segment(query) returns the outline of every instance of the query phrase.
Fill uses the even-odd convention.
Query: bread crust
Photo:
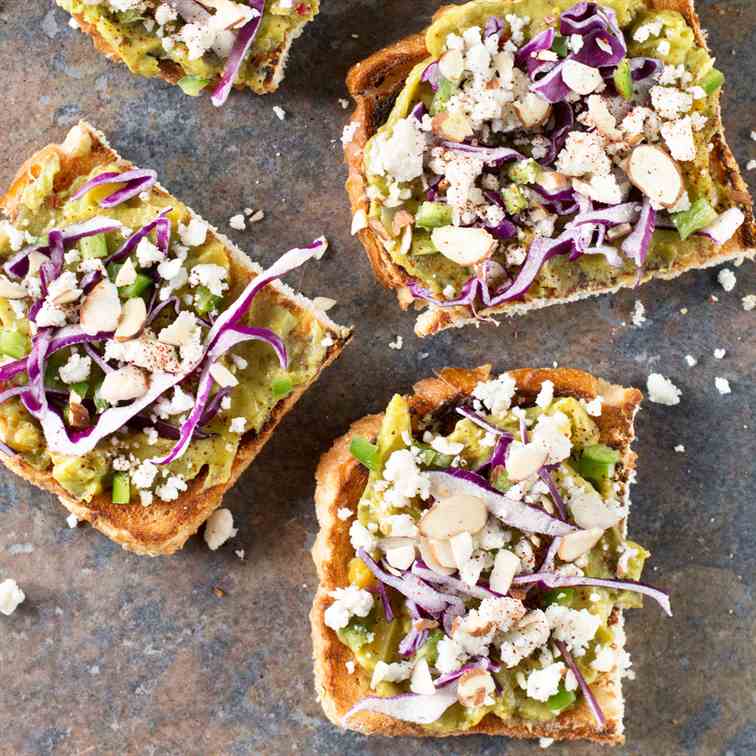
[[[343,717],[358,701],[371,694],[368,676],[358,670],[350,675],[346,669],[346,662],[353,658],[352,653],[325,624],[324,613],[330,603],[329,592],[348,583],[348,564],[353,555],[349,537],[349,524],[338,517],[338,510],[347,506],[354,512],[368,479],[366,471],[349,453],[351,437],[358,435],[374,439],[380,428],[383,415],[371,415],[358,420],[321,458],[316,474],[315,506],[320,529],[312,550],[320,584],[310,614],[313,641],[315,683],[317,695],[326,715],[334,724],[366,734],[436,736],[420,726],[370,712],[360,712],[344,724]],[[526,369],[509,371],[518,383],[517,400],[532,404],[545,380],[553,381],[555,396],[571,396],[589,401],[599,395],[603,397],[603,412],[596,420],[602,441],[619,450],[622,461],[620,483],[626,495],[637,457],[630,449],[634,436],[633,421],[642,397],[639,390],[609,384],[582,371],[561,368],[557,369]],[[489,713],[472,729],[447,732],[441,736],[485,734],[525,738],[551,737],[562,740],[586,739],[605,744],[619,744],[624,741],[623,706],[620,669],[603,674],[592,688],[607,718],[606,730],[599,732],[585,703],[551,721],[543,723],[514,718],[505,721]],[[475,384],[489,377],[490,365],[471,370],[444,369],[435,377],[425,379],[414,385],[414,393],[408,398],[413,416],[419,418],[471,392]],[[622,611],[616,608],[609,622],[623,627]]]
[[[353,215],[361,210],[367,214],[370,204],[366,194],[367,178],[364,168],[364,147],[383,123],[410,70],[429,55],[423,33],[413,35],[379,51],[357,64],[350,70],[346,80],[348,89],[356,104],[349,125],[354,129],[353,138],[343,147],[349,175],[346,186]],[[386,288],[395,289],[402,310],[414,304],[415,308],[424,310],[417,318],[415,332],[420,337],[432,335],[448,328],[480,323],[494,315],[516,316],[534,309],[571,302],[636,286],[636,281],[625,281],[609,286],[598,283],[590,283],[562,297],[548,297],[521,302],[515,301],[479,311],[480,318],[472,317],[468,308],[435,308],[413,298],[407,287],[412,279],[403,268],[392,260],[375,231],[368,227],[359,231],[357,235],[366,252],[376,277]],[[677,261],[669,269],[644,275],[642,283],[657,278],[670,280],[690,270],[711,267],[741,256],[753,257],[756,253],[756,230],[749,191],[725,138],[718,94],[716,110],[719,128],[713,138],[713,155],[712,166],[722,184],[730,188],[732,196],[746,216],[745,221],[734,237],[712,254],[698,254],[685,263]],[[691,26],[698,44],[709,50],[692,0],[648,0],[648,7],[657,10],[674,10],[680,12]],[[434,21],[448,9],[445,5],[433,16]]]
[[[150,507],[142,507],[138,501],[127,505],[113,504],[107,494],[99,494],[87,503],[77,500],[64,490],[49,471],[39,471],[19,457],[1,457],[5,466],[32,484],[57,496],[61,503],[80,520],[86,521],[127,550],[138,554],[153,556],[174,554],[194,534],[221,503],[223,497],[262,449],[278,424],[325,368],[336,359],[351,337],[351,330],[335,324],[323,313],[313,307],[309,300],[278,281],[269,284],[282,304],[296,312],[304,329],[315,318],[328,330],[334,340],[315,376],[307,384],[299,386],[287,397],[275,406],[269,418],[259,432],[249,432],[243,436],[233,462],[229,481],[203,490],[206,474],[200,474],[188,484],[188,488],[173,503],[156,500]],[[79,176],[88,174],[96,165],[117,161],[127,170],[135,167],[109,146],[104,135],[85,122],[78,125],[88,133],[92,141],[92,152],[83,157],[71,157],[60,145],[51,144],[37,152],[22,165],[7,192],[0,200],[0,206],[12,221],[17,214],[21,194],[35,173],[35,169],[54,151],[61,159],[61,171],[56,175],[54,187],[56,192],[68,186]],[[262,269],[215,228],[208,224],[209,233],[221,240],[228,251],[236,277],[243,285]],[[171,196],[159,183],[151,191],[164,196]]]
[[[238,90],[249,89],[260,95],[268,94],[276,91],[284,77],[286,65],[291,46],[304,30],[306,22],[289,31],[280,45],[266,53],[259,53],[249,56],[249,61],[255,68],[263,73],[262,82],[258,85],[253,83],[245,84],[237,82],[233,87]],[[96,25],[88,23],[82,14],[72,12],[71,17],[77,22],[81,31],[91,39],[96,50],[113,62],[126,64],[123,58],[98,31]],[[175,86],[185,74],[181,66],[173,60],[159,60],[158,64],[159,72],[157,77]],[[217,78],[211,85],[217,84]]]

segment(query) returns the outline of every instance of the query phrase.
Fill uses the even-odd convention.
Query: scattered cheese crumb
[[[222,508],[215,511],[210,517],[207,522],[204,533],[204,539],[210,549],[214,551],[218,549],[225,542],[236,535],[238,531],[233,525],[233,514],[226,508]]]
[[[539,738],[539,748],[545,749],[550,747],[555,741],[555,739],[550,737],[543,737]]]
[[[230,421],[229,429],[231,433],[236,433],[241,434],[245,432],[246,424],[246,418],[242,417],[235,417]]]
[[[756,160],[752,159],[747,162],[746,166],[746,170],[749,171],[756,170]]]
[[[351,509],[347,507],[338,508],[337,515],[340,520],[345,521],[351,518],[353,513]]]
[[[685,356],[685,360],[688,366],[689,367],[693,367],[697,365],[698,363],[697,359],[692,356],[693,355],[688,354],[686,355]]]
[[[243,561],[245,558],[245,550],[243,549],[238,549],[240,550],[235,550],[235,554],[239,559]]]
[[[715,377],[715,387],[721,395],[731,394],[731,388],[730,384],[728,380],[722,377]]]
[[[344,98],[339,98],[339,100],[338,101],[342,109],[348,109],[349,105],[349,100]]]
[[[653,373],[648,376],[647,382],[647,386],[650,402],[672,406],[679,404],[680,400],[681,390],[672,383],[669,379],[658,373]]]
[[[277,118],[282,121],[286,118],[287,113],[282,107],[275,105],[277,106],[273,106],[273,111]]]
[[[726,350],[722,348],[717,348],[719,349],[715,349],[713,353],[715,358],[720,360],[724,358],[726,354]]]
[[[401,335],[397,335],[396,339],[389,343],[389,348],[396,350],[401,350],[403,347],[403,339]]]
[[[75,514],[71,513],[66,519],[66,524],[67,522],[68,527],[72,529],[77,527],[79,521]]]
[[[718,272],[717,279],[719,283],[726,292],[732,291],[736,284],[736,277],[732,271],[728,268],[724,268]]]
[[[0,613],[9,617],[26,598],[24,593],[19,587],[15,580],[11,579],[6,579],[0,583]]]
[[[674,447],[674,451],[678,453],[684,453],[685,451],[685,446],[681,444],[679,444]]]
[[[639,327],[646,322],[645,312],[645,308],[643,304],[640,300],[636,300],[633,311],[632,316],[632,322],[635,327]]]
[[[743,297],[742,300],[742,306],[745,311],[751,311],[756,309],[756,295],[751,294]]]
[[[345,664],[348,674],[353,674],[355,671],[355,662],[352,660],[348,660]]]
[[[230,227],[236,230],[243,231],[246,229],[246,225],[245,218],[243,214],[240,213],[233,216],[229,219],[229,223]]]

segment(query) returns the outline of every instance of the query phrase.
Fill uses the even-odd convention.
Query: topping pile
[[[204,465],[217,466],[217,477],[207,485],[225,481],[243,433],[258,430],[273,406],[305,378],[299,374],[310,337],[316,339],[312,355],[325,353],[326,334],[317,326],[298,343],[287,338],[297,324],[293,314],[282,307],[283,319],[269,319],[275,309],[266,296],[263,321],[280,326],[282,333],[253,324],[252,307],[255,296],[271,282],[326,251],[325,239],[289,252],[242,288],[225,252],[205,223],[182,208],[165,207],[168,197],[154,188],[155,172],[129,170],[115,163],[55,197],[67,213],[98,214],[82,222],[56,226],[36,237],[4,222],[1,235],[17,251],[5,262],[0,279],[0,351],[0,425],[6,454],[22,453],[27,461],[45,466],[52,460],[54,477],[73,494],[85,499],[111,486],[113,503],[127,503],[136,496],[147,506],[155,496],[164,501],[176,500]],[[119,218],[140,219],[138,228],[128,228],[108,211]],[[287,345],[295,345],[295,366],[290,366]]]
[[[654,255],[653,242],[686,240],[696,233],[698,244],[725,244],[745,219],[718,188],[709,172],[709,144],[716,125],[716,93],[724,79],[681,16],[673,11],[642,12],[623,33],[612,9],[584,1],[557,16],[535,19],[511,14],[443,35],[440,50],[433,50],[434,26],[428,32],[429,48],[438,54],[412,71],[389,119],[365,148],[370,214],[360,225],[369,224],[394,260],[411,275],[410,294],[438,306],[492,307],[520,298],[569,293],[585,275],[608,281],[670,264],[664,254]]]
[[[590,686],[609,673],[626,672],[630,665],[617,609],[641,605],[641,595],[651,596],[671,615],[668,596],[638,581],[648,552],[624,538],[627,488],[631,475],[618,451],[602,443],[595,418],[602,414],[602,397],[587,401],[555,396],[553,383],[545,379],[533,406],[522,405],[514,378],[505,373],[497,379],[478,384],[468,402],[411,422],[408,401],[396,395],[387,409],[376,444],[359,437],[352,440],[351,453],[371,471],[349,532],[355,555],[348,568],[350,585],[333,591],[323,620],[351,650],[378,695],[362,700],[347,716],[363,710],[382,712],[411,723],[469,728],[489,713],[543,720],[553,718],[584,698],[601,729],[605,718]],[[348,507],[338,511],[338,518],[349,521],[355,514]]]

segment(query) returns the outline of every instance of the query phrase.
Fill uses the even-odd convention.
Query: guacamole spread
[[[13,224],[0,223],[0,254],[5,261],[0,281],[0,434],[5,451],[50,474],[69,494],[83,501],[110,489],[114,503],[174,501],[202,471],[204,488],[227,482],[244,435],[262,431],[280,401],[315,377],[334,342],[329,326],[269,283],[324,249],[323,241],[287,254],[268,271],[260,274],[252,291],[249,269],[232,256],[226,243],[189,209],[156,185],[153,171],[128,170],[121,161],[95,161],[88,174],[60,183],[61,153],[49,150],[33,167],[35,178],[24,188]],[[90,132],[77,126],[62,147],[79,151],[83,161],[91,148]]]
[[[277,66],[285,51],[289,39],[318,13],[319,0],[279,0],[244,2],[229,0],[204,0],[200,3],[193,0],[104,0],[92,3],[85,0],[57,0],[58,5],[88,25],[133,72],[149,78],[168,74],[173,78],[179,69],[178,83],[187,94],[195,96],[227,74],[231,77],[224,92],[214,92],[214,104],[222,104],[232,83],[249,87],[260,94],[271,90]]]
[[[602,397],[589,401],[555,394],[554,383],[544,379],[535,402],[524,403],[513,377],[507,374],[477,385],[468,400],[426,417],[413,416],[405,397],[395,396],[386,411],[377,439],[353,438],[350,450],[371,472],[348,531],[355,554],[347,566],[348,584],[331,592],[324,620],[348,648],[374,694],[354,709],[378,711],[441,733],[473,727],[488,713],[506,719],[548,721],[582,704],[593,685],[608,684],[629,667],[618,609],[641,606],[642,593],[653,595],[669,612],[668,598],[661,592],[637,582],[649,552],[625,537],[628,471],[623,455],[607,443],[600,430]]]
[[[724,79],[680,12],[648,9],[642,0],[607,0],[601,4],[551,0],[479,0],[446,10],[426,31],[427,58],[411,70],[387,120],[365,146],[364,163],[370,207],[367,222],[393,261],[406,272],[412,297],[435,306],[498,307],[510,302],[563,297],[581,291],[630,283],[676,266],[698,263],[733,236],[744,218],[729,191],[717,181],[709,148],[718,129],[718,93]]]

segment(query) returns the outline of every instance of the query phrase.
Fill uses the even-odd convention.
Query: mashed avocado
[[[228,406],[223,406],[214,419],[203,427],[206,437],[195,436],[186,453],[162,469],[189,482],[205,471],[204,488],[227,482],[242,434],[261,432],[277,404],[289,393],[314,378],[326,355],[325,329],[318,321],[266,287],[258,294],[243,324],[270,329],[285,342],[290,366],[284,371],[271,347],[262,341],[244,341],[220,360],[239,382],[231,391]],[[40,427],[16,397],[0,404],[0,437],[36,469],[50,469],[54,478],[72,495],[86,501],[111,486],[115,457],[141,461],[165,455],[176,441],[137,429],[122,429],[116,437],[103,439],[93,451],[81,458],[48,453]],[[101,198],[115,190],[112,185],[90,191],[78,200],[71,199],[77,188],[95,175],[122,168],[116,164],[96,166],[88,176],[79,177],[69,189],[55,192],[55,178],[61,167],[57,154],[53,154],[39,167],[38,176],[25,190],[15,226],[35,238],[44,239],[51,228],[63,228],[102,215],[124,224],[128,235],[151,220],[163,209],[172,208],[169,214],[174,239],[178,239],[180,224],[187,224],[191,214],[183,204],[157,189],[104,211],[98,204]],[[187,248],[186,268],[199,264],[212,264],[226,268],[229,287],[222,297],[212,297],[206,292],[215,311],[221,312],[235,300],[248,281],[248,274],[234,263],[221,240],[209,231],[203,244]],[[0,319],[3,333],[18,333],[25,341],[24,355],[30,348],[28,320],[12,308],[10,301],[0,298]],[[62,383],[57,372],[72,354],[69,348],[55,353],[48,361],[45,386],[67,393],[71,387]],[[172,293],[199,306],[202,287],[192,288],[186,283]],[[156,332],[172,323],[175,318],[173,307],[166,307],[150,326]],[[104,375],[94,363],[84,398],[91,400]],[[123,244],[124,234],[117,231],[106,234],[107,253],[113,252]],[[0,256],[6,258],[12,253],[8,236],[0,236]],[[65,270],[76,270],[80,260],[76,254],[65,265]],[[196,389],[196,379],[189,378],[183,388],[191,395]],[[150,287],[143,295],[148,304],[153,291]],[[181,417],[171,417],[170,422],[179,425]],[[154,415],[143,424],[154,425]]]
[[[425,179],[399,183],[401,202],[396,201],[396,187],[391,187],[385,175],[371,171],[372,159],[378,142],[390,136],[396,124],[407,116],[421,102],[432,117],[443,112],[449,99],[459,93],[456,87],[443,77],[437,93],[421,78],[428,65],[445,53],[448,35],[462,35],[467,28],[484,26],[491,17],[505,19],[513,34],[519,19],[530,19],[522,28],[526,41],[550,26],[559,28],[559,14],[575,5],[574,0],[479,0],[449,9],[426,31],[426,45],[431,55],[410,73],[388,119],[368,143],[365,150],[365,163],[371,201],[369,217],[381,224],[391,238],[383,242],[391,258],[435,297],[450,299],[459,295],[463,285],[475,273],[475,269],[447,258],[432,244],[430,230],[416,227],[411,244],[404,244],[402,235],[394,230],[393,217],[402,209],[415,215],[429,191]],[[652,57],[669,66],[683,66],[689,87],[701,84],[712,69],[713,60],[696,42],[692,30],[678,11],[649,11],[644,0],[606,0],[598,4],[614,11],[627,43],[629,57]],[[632,260],[622,257],[620,265],[612,264],[601,254],[585,255],[571,261],[564,257],[553,258],[545,263],[524,296],[525,300],[568,296],[576,290],[634,282],[639,271]],[[703,198],[719,211],[728,207],[726,192],[715,184],[710,167],[709,145],[717,128],[718,94],[713,90],[694,100],[690,115],[698,119],[694,133],[695,159],[678,162],[690,202]],[[673,264],[700,258],[713,248],[713,241],[692,236],[682,241],[679,234],[658,228],[654,233],[641,275],[646,279],[655,271],[669,269]],[[491,259],[505,268],[512,280],[533,237],[530,229],[521,227],[517,237],[499,244]],[[645,38],[641,32],[634,38],[639,29],[657,27],[662,30]],[[514,147],[527,153],[529,146],[519,141]],[[558,220],[552,238],[558,235],[563,223]]]
[[[132,11],[122,12],[115,11],[105,2],[95,5],[79,0],[57,0],[58,5],[93,26],[108,46],[113,49],[133,73],[147,77],[157,77],[169,65],[180,66],[184,76],[206,84],[217,79],[225,68],[226,60],[211,50],[198,57],[191,56],[186,45],[180,41],[163,43],[163,38],[171,35],[157,36],[153,8],[140,13]],[[287,39],[317,14],[320,0],[301,0],[290,5],[274,1],[265,3],[265,11],[259,30],[237,78],[237,84],[248,86],[258,92],[265,92],[280,54]],[[184,22],[179,18],[170,28],[180,29]]]
[[[407,399],[396,395],[387,407],[375,445],[368,482],[358,506],[358,521],[350,531],[354,545],[355,533],[371,533],[376,537],[393,536],[391,521],[409,515],[416,524],[426,507],[417,497],[402,505],[388,501],[387,488],[398,478],[393,456],[414,447],[419,468],[426,470],[424,449],[443,448],[450,444],[463,445],[453,459],[434,457],[431,468],[454,466],[468,470],[476,470],[496,481],[496,475],[486,469],[493,452],[490,435],[469,419],[448,420],[455,416],[448,407],[440,416],[412,417]],[[618,453],[600,443],[601,435],[596,421],[588,413],[585,403],[569,396],[523,408],[531,434],[542,416],[552,419],[571,445],[569,456],[551,469],[554,482],[566,502],[579,490],[600,498],[610,507],[616,495]],[[546,645],[510,667],[499,661],[499,670],[492,673],[497,687],[486,705],[468,706],[456,703],[426,729],[437,734],[472,728],[487,714],[530,721],[549,721],[575,705],[581,694],[572,687],[543,701],[531,697],[528,676],[554,662]],[[527,608],[545,610],[552,604],[591,616],[597,627],[582,654],[575,653],[575,662],[589,685],[608,669],[597,660],[616,642],[613,609],[643,606],[638,593],[593,587],[574,587],[550,590],[536,589],[523,599]],[[355,616],[337,633],[367,677],[373,679],[379,662],[398,670],[409,655],[399,653],[399,643],[412,629],[412,620],[403,596],[392,589],[389,594],[395,619],[388,623],[378,600],[366,617]],[[587,577],[615,579],[618,574],[630,580],[639,580],[648,553],[641,546],[626,539],[622,522],[606,529],[598,542],[576,562]],[[446,633],[440,628],[431,630],[409,664],[425,658],[432,668],[437,663],[440,644]],[[489,416],[482,407],[478,413],[487,421],[519,438],[521,409],[507,410]],[[377,580],[359,557],[349,563],[348,576],[351,587],[375,591]],[[408,682],[389,679],[378,682],[374,695],[390,696],[408,692]],[[503,546],[518,553],[519,543],[529,535],[507,526]],[[482,542],[481,549],[492,548],[479,585],[488,585],[486,576],[498,547]],[[586,455],[599,466],[590,468],[591,482],[582,476]],[[549,544],[539,540],[540,552],[533,564],[540,563]],[[478,607],[481,600],[467,597],[465,612]],[[496,642],[489,649],[491,660],[499,656]],[[562,569],[576,566],[562,562]],[[475,662],[472,653],[465,663]]]

